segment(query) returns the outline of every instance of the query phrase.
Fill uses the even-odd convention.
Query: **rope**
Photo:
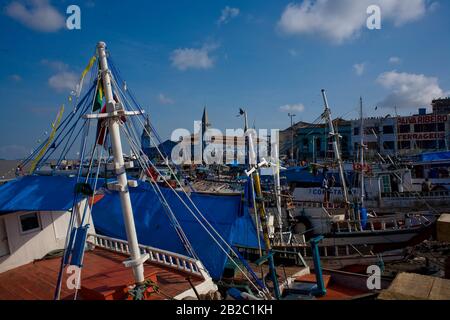
[[[158,174],[162,176],[163,180],[174,193],[186,208],[202,227],[216,244],[225,254],[236,266],[258,292],[260,291],[250,278],[246,275],[240,267],[235,261],[233,257],[228,253],[229,251],[225,250],[223,246],[219,242],[192,210],[181,197],[161,174],[159,170],[152,164],[154,163],[149,162],[152,167]],[[228,247],[236,256],[236,254],[232,248],[215,229],[207,220],[201,213],[199,213],[206,222],[211,229],[216,234],[226,247]],[[194,207],[199,212],[198,208],[197,208],[188,194],[183,190],[183,191]],[[145,169],[148,169],[147,165]]]

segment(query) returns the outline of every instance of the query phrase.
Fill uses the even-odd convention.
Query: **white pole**
[[[330,134],[333,138],[333,144],[335,156],[338,163],[342,189],[343,191],[344,199],[347,206],[350,204],[349,199],[348,192],[346,184],[344,170],[343,166],[340,152],[338,144],[338,139],[339,139],[338,135],[335,130],[331,116],[331,112],[329,108],[325,90],[322,90],[322,94],[325,106],[325,111],[324,115],[329,124],[330,130]]]
[[[364,206],[365,191],[364,180],[364,151],[365,147],[364,142],[364,124],[363,111],[363,107],[362,96],[360,99],[360,119],[361,123],[360,128],[361,132],[360,133],[361,140],[360,141],[360,151],[361,171],[361,208],[365,207]]]
[[[110,117],[108,124],[114,158],[114,166],[117,176],[117,182],[120,189],[119,193],[129,248],[131,256],[131,261],[127,261],[127,265],[133,268],[133,272],[136,285],[142,284],[145,280],[143,262],[146,260],[141,255],[137,237],[132,208],[128,187],[128,183],[125,168],[120,134],[119,117]],[[111,114],[116,111],[111,82],[110,72],[108,68],[108,64],[106,54],[106,44],[100,41],[97,45],[97,50],[99,58],[103,87],[106,100],[106,109],[107,113]]]
[[[272,162],[276,164],[273,168],[273,172],[275,191],[276,201],[278,216],[278,220],[280,237],[280,241],[282,245],[284,245],[283,236],[282,210],[281,203],[281,195],[280,172],[279,149],[279,138],[278,131],[275,138],[275,142],[276,143],[272,144],[273,139],[271,138],[272,141],[270,141],[272,148],[273,146],[272,153],[273,151],[272,158]]]

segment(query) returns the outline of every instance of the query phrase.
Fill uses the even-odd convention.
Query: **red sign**
[[[445,133],[443,132],[431,132],[429,133],[417,133],[399,134],[398,136],[398,140],[401,141],[415,140],[420,141],[429,140],[427,141],[437,140],[441,140],[445,139]]]
[[[445,115],[420,115],[422,116],[401,117],[398,118],[398,124],[402,125],[413,124],[422,124],[443,123],[447,122],[449,116]]]

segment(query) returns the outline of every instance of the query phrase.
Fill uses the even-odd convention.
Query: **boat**
[[[339,142],[339,134],[335,131],[325,91],[322,91],[325,109],[322,116],[328,123],[330,130],[330,135],[333,139],[333,146],[336,157],[334,165],[336,168],[343,201],[311,201],[289,197],[284,197],[283,213],[281,215],[282,222],[277,224],[274,218],[274,229],[278,229],[281,236],[277,237],[273,236],[273,247],[280,260],[287,258],[292,261],[298,261],[296,254],[301,253],[303,258],[310,262],[312,258],[307,240],[317,236],[324,236],[324,240],[319,245],[325,267],[341,268],[355,264],[370,264],[385,259],[390,261],[401,260],[408,254],[406,248],[421,242],[431,236],[436,220],[436,213],[432,211],[412,212],[395,212],[392,207],[390,213],[378,216],[376,212],[367,210],[368,201],[365,197],[365,192],[361,192],[361,188],[350,195],[343,163],[340,157]],[[239,248],[244,255],[255,256],[260,249],[241,244]],[[366,185],[363,179],[362,185]],[[273,235],[277,234],[276,230]]]
[[[98,58],[98,69],[94,69],[95,81],[70,115],[60,123],[62,112],[58,117],[58,121],[52,124],[54,131],[34,154],[31,174],[7,182],[0,187],[0,229],[2,241],[0,255],[0,276],[2,287],[0,299],[138,300],[199,298],[208,294],[212,297],[217,288],[205,267],[195,254],[185,255],[139,243],[135,222],[135,212],[139,210],[132,203],[129,190],[138,187],[135,180],[128,180],[126,168],[132,167],[132,162],[125,162],[122,151],[121,130],[129,117],[141,115],[142,111],[127,111],[116,97],[108,61],[105,43],[99,42],[85,74]],[[38,165],[45,165],[45,155],[57,149],[64,130],[77,114],[87,124],[92,118],[99,123],[95,141],[88,147],[88,133],[82,139],[81,165],[86,153],[97,154],[98,164],[102,162],[102,142],[109,138],[112,151],[115,177],[111,179],[104,179],[112,198],[118,201],[117,207],[120,212],[124,237],[120,239],[98,234],[96,224],[91,213],[96,211],[97,204],[106,195],[98,193],[100,165],[94,172],[91,166],[87,174],[83,175],[83,165],[79,166],[77,175],[46,174],[39,175]],[[92,94],[95,86],[98,96],[101,86],[105,95],[103,112],[91,107],[94,100]],[[165,236],[182,239],[182,230],[174,228]],[[67,144],[62,144],[65,153]]]

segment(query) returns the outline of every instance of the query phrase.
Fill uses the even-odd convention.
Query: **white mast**
[[[348,210],[348,205],[350,204],[349,199],[348,192],[346,184],[344,170],[341,156],[338,143],[339,135],[335,130],[332,119],[331,112],[329,108],[327,99],[326,94],[324,89],[322,89],[322,94],[325,106],[325,111],[323,117],[328,121],[330,129],[330,134],[333,138],[333,144],[335,156],[338,163],[339,169],[339,173],[345,202]]]
[[[363,104],[362,97],[360,97],[360,131],[361,129],[360,136],[361,140],[360,141],[360,154],[361,174],[361,200],[360,198],[361,204],[361,208],[365,207],[364,206],[365,191],[364,180],[364,152],[365,148],[364,141],[364,127],[363,108]]]
[[[128,190],[128,182],[126,174],[120,135],[120,124],[119,126],[120,117],[117,112],[116,105],[113,95],[110,72],[108,65],[106,53],[106,44],[100,41],[97,45],[97,50],[99,58],[101,75],[106,101],[106,110],[109,116],[108,121],[108,125],[114,159],[114,166],[117,177],[117,183],[116,188],[119,193],[126,232],[128,244],[130,249],[131,259],[125,262],[126,267],[132,267],[136,285],[142,284],[145,280],[143,263],[148,259],[148,255],[141,255],[137,237],[129,191]]]

